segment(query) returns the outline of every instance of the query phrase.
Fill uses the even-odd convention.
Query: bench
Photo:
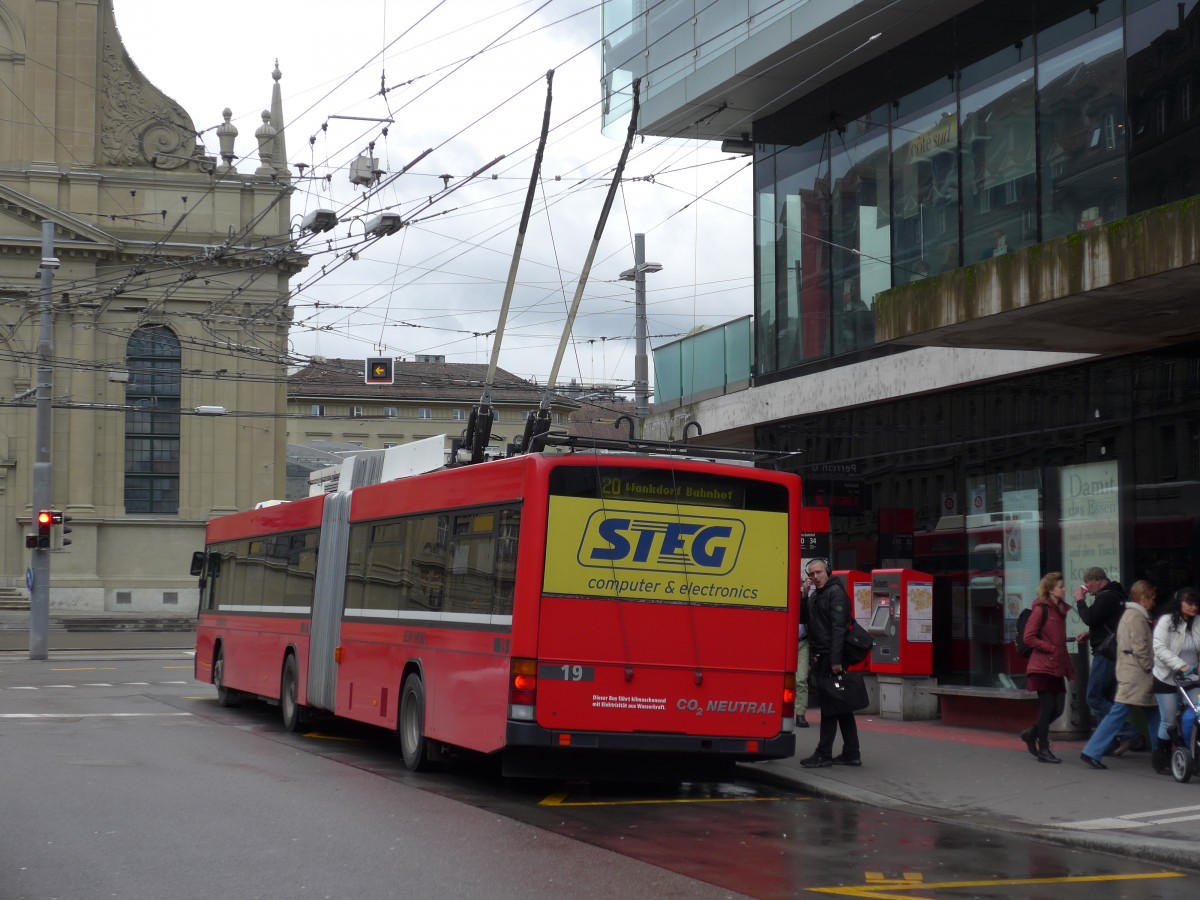
[[[947,685],[930,688],[928,692],[938,697],[942,721],[954,726],[1005,731],[1021,730],[1037,719],[1038,711],[1037,694],[1022,689]]]

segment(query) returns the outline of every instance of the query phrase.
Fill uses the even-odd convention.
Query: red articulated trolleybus
[[[192,560],[201,585],[195,661],[196,679],[215,684],[222,706],[247,696],[278,702],[288,731],[315,710],[397,731],[405,766],[418,771],[457,748],[501,756],[505,774],[574,774],[599,767],[631,776],[661,760],[673,769],[691,763],[764,760],[792,756],[799,571],[800,479],[794,475],[720,461],[630,453],[579,452],[529,455],[440,470],[214,519],[208,524],[205,550]]]

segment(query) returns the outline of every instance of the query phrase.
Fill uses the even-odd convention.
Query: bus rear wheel
[[[301,712],[297,700],[297,686],[298,678],[295,657],[289,654],[286,658],[283,669],[281,684],[280,703],[282,723],[286,732],[295,732],[299,729],[301,722]]]
[[[427,770],[430,766],[429,743],[424,734],[424,710],[425,702],[423,686],[420,676],[415,673],[410,673],[405,680],[402,689],[398,729],[402,756],[405,766],[411,771],[417,772]]]
[[[225,686],[224,681],[224,669],[223,648],[217,654],[213,667],[213,682],[216,688],[218,704],[222,707],[230,707],[239,705],[240,693]]]

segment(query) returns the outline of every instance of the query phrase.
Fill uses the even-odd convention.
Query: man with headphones
[[[806,569],[807,578],[801,592],[808,595],[807,631],[812,659],[811,664],[818,680],[844,672],[843,651],[846,629],[853,615],[850,600],[840,579],[830,576],[828,560],[820,558],[810,560]],[[821,721],[818,747],[812,755],[801,760],[801,766],[807,768],[836,766],[862,766],[855,713],[842,713],[827,706],[822,695]],[[833,744],[840,727],[843,742],[842,753],[834,757]]]

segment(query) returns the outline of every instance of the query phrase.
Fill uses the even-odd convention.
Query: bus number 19
[[[594,681],[595,675],[595,667],[576,664],[542,664],[539,671],[539,677],[545,681],[588,682]]]

